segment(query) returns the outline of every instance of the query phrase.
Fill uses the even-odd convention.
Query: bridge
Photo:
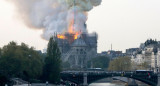
[[[160,86],[160,74],[152,74],[142,73],[140,74],[132,72],[112,72],[96,71],[64,71],[62,72],[61,73],[61,79],[64,81],[69,81],[78,85],[87,86],[89,85],[87,84],[90,84],[98,80],[105,78],[120,76],[134,79],[134,80],[138,80],[145,83],[150,85],[153,86]],[[136,81],[132,81],[134,82]],[[134,86],[136,86],[135,84]]]

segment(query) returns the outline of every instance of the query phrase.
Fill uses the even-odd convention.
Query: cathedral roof
[[[80,37],[81,38],[76,39],[73,43],[72,46],[87,46],[84,40]]]

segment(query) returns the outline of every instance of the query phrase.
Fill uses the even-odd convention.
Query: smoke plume
[[[33,27],[39,29],[43,29],[43,32],[42,37],[47,40],[56,32],[60,33],[65,32],[67,31],[69,26],[74,19],[74,29],[75,31],[79,31],[86,32],[85,23],[87,20],[87,12],[91,10],[94,7],[100,5],[101,1],[101,0],[63,0],[9,0],[11,1],[17,6],[17,10],[20,17],[21,16],[26,24],[27,25],[30,27]]]

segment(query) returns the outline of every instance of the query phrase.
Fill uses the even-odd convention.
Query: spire
[[[75,16],[76,9],[75,8],[76,4],[75,0],[73,2],[74,13],[74,17],[73,15],[74,19],[73,30],[74,32],[75,26],[75,21],[77,20],[75,18],[76,14]]]

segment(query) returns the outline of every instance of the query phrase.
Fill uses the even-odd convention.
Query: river
[[[104,78],[106,79],[102,79],[98,81],[96,81],[96,82],[89,85],[90,86],[127,86],[127,83],[123,82],[122,82],[119,80],[114,80],[111,78]],[[136,82],[138,85],[139,86],[150,86],[146,84],[136,80]],[[122,77],[119,79],[121,79],[125,80],[126,79]]]
[[[93,83],[88,86],[126,86],[126,84],[124,83]],[[138,86],[148,86],[150,85],[139,83]]]
[[[125,86],[125,84],[118,84],[106,83],[93,83],[88,86]]]

